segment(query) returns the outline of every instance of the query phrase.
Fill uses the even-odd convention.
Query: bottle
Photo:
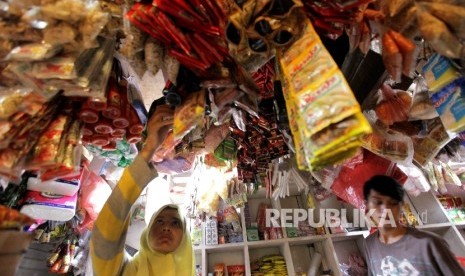
[[[168,80],[163,91],[162,91],[165,98],[166,103],[169,105],[174,107],[179,105],[182,103],[182,99],[180,94],[179,93],[177,88],[172,82]]]

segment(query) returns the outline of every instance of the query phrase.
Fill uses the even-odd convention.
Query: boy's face
[[[382,194],[374,190],[370,190],[370,192],[367,198],[367,208],[371,215],[371,218],[378,227],[390,228],[398,226],[399,221],[401,216],[402,202],[396,200],[388,196]]]
[[[176,250],[180,244],[182,240],[184,231],[182,222],[176,209],[166,208],[160,212],[155,220],[152,225],[149,235],[149,239],[150,247],[155,250],[161,253],[165,254],[170,253]]]

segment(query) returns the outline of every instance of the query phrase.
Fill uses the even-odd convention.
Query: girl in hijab
[[[149,224],[142,233],[140,240],[140,251],[132,258],[125,252],[124,248],[130,217],[130,209],[148,183],[158,175],[151,162],[153,155],[166,136],[169,128],[173,121],[173,111],[167,106],[159,106],[147,124],[148,136],[144,146],[132,164],[126,168],[118,184],[105,204],[96,221],[92,232],[91,245],[91,254],[94,273],[97,276],[105,275],[167,276],[190,276],[195,275],[193,251],[190,239],[183,220],[176,205],[165,205],[153,214]]]

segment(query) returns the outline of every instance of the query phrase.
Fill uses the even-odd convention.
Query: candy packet
[[[364,114],[368,120],[373,130],[371,134],[366,135],[363,140],[363,147],[385,158],[397,163],[407,165],[411,164],[413,157],[413,144],[412,139],[408,136],[399,132],[394,131],[390,131],[376,124],[376,116],[372,113],[368,112]]]
[[[431,95],[431,99],[435,107],[444,126],[448,132],[455,134],[459,133],[465,130],[465,78],[459,78],[449,84],[438,91],[438,92]]]
[[[29,44],[23,44],[12,49],[10,53],[7,55],[6,60],[19,61],[34,61],[43,60],[51,57],[55,55],[62,50],[62,46],[55,44],[56,45],[44,43],[31,43]]]
[[[416,163],[423,167],[436,156],[440,149],[444,147],[452,138],[448,134],[441,121],[439,118],[436,118],[431,120],[425,121],[426,127],[426,131],[425,135],[420,136],[416,135],[411,137],[413,144],[414,150],[414,154],[413,158]]]
[[[176,107],[174,117],[173,135],[175,140],[179,140],[181,139],[194,128],[202,123],[204,117],[205,105],[205,92],[202,88],[202,90],[195,92],[189,93],[184,102],[183,105]]]
[[[400,90],[394,90],[386,84],[382,84],[380,91],[380,96],[377,104],[375,108],[376,115],[378,116],[378,119],[386,125],[389,126],[396,122],[400,122],[408,120],[408,116],[409,112],[412,102],[412,97],[408,92]]]

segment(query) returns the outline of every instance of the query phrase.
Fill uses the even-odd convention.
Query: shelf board
[[[232,243],[213,245],[207,245],[203,246],[207,253],[220,252],[235,250],[242,250],[244,246],[244,243],[242,242],[238,243]]]
[[[453,225],[452,223],[448,222],[444,223],[442,223],[426,224],[420,225],[415,228],[419,229],[437,229],[449,227]]]
[[[247,242],[247,244],[250,249],[261,248],[269,247],[273,246],[277,246],[281,245],[285,243],[287,239],[277,239],[275,240],[267,240],[253,241]]]
[[[361,231],[355,231],[344,233],[328,234],[329,237],[334,241],[342,241],[346,240],[355,239],[361,236],[365,238],[365,237],[369,235],[369,230],[365,230]]]
[[[463,223],[452,223],[453,226],[454,224],[457,228],[458,229],[464,229],[465,227],[465,222],[461,222]]]
[[[287,240],[291,246],[294,245],[312,244],[313,243],[322,241],[326,239],[327,238],[326,235],[313,235],[315,236],[298,237],[292,238],[288,238]]]

